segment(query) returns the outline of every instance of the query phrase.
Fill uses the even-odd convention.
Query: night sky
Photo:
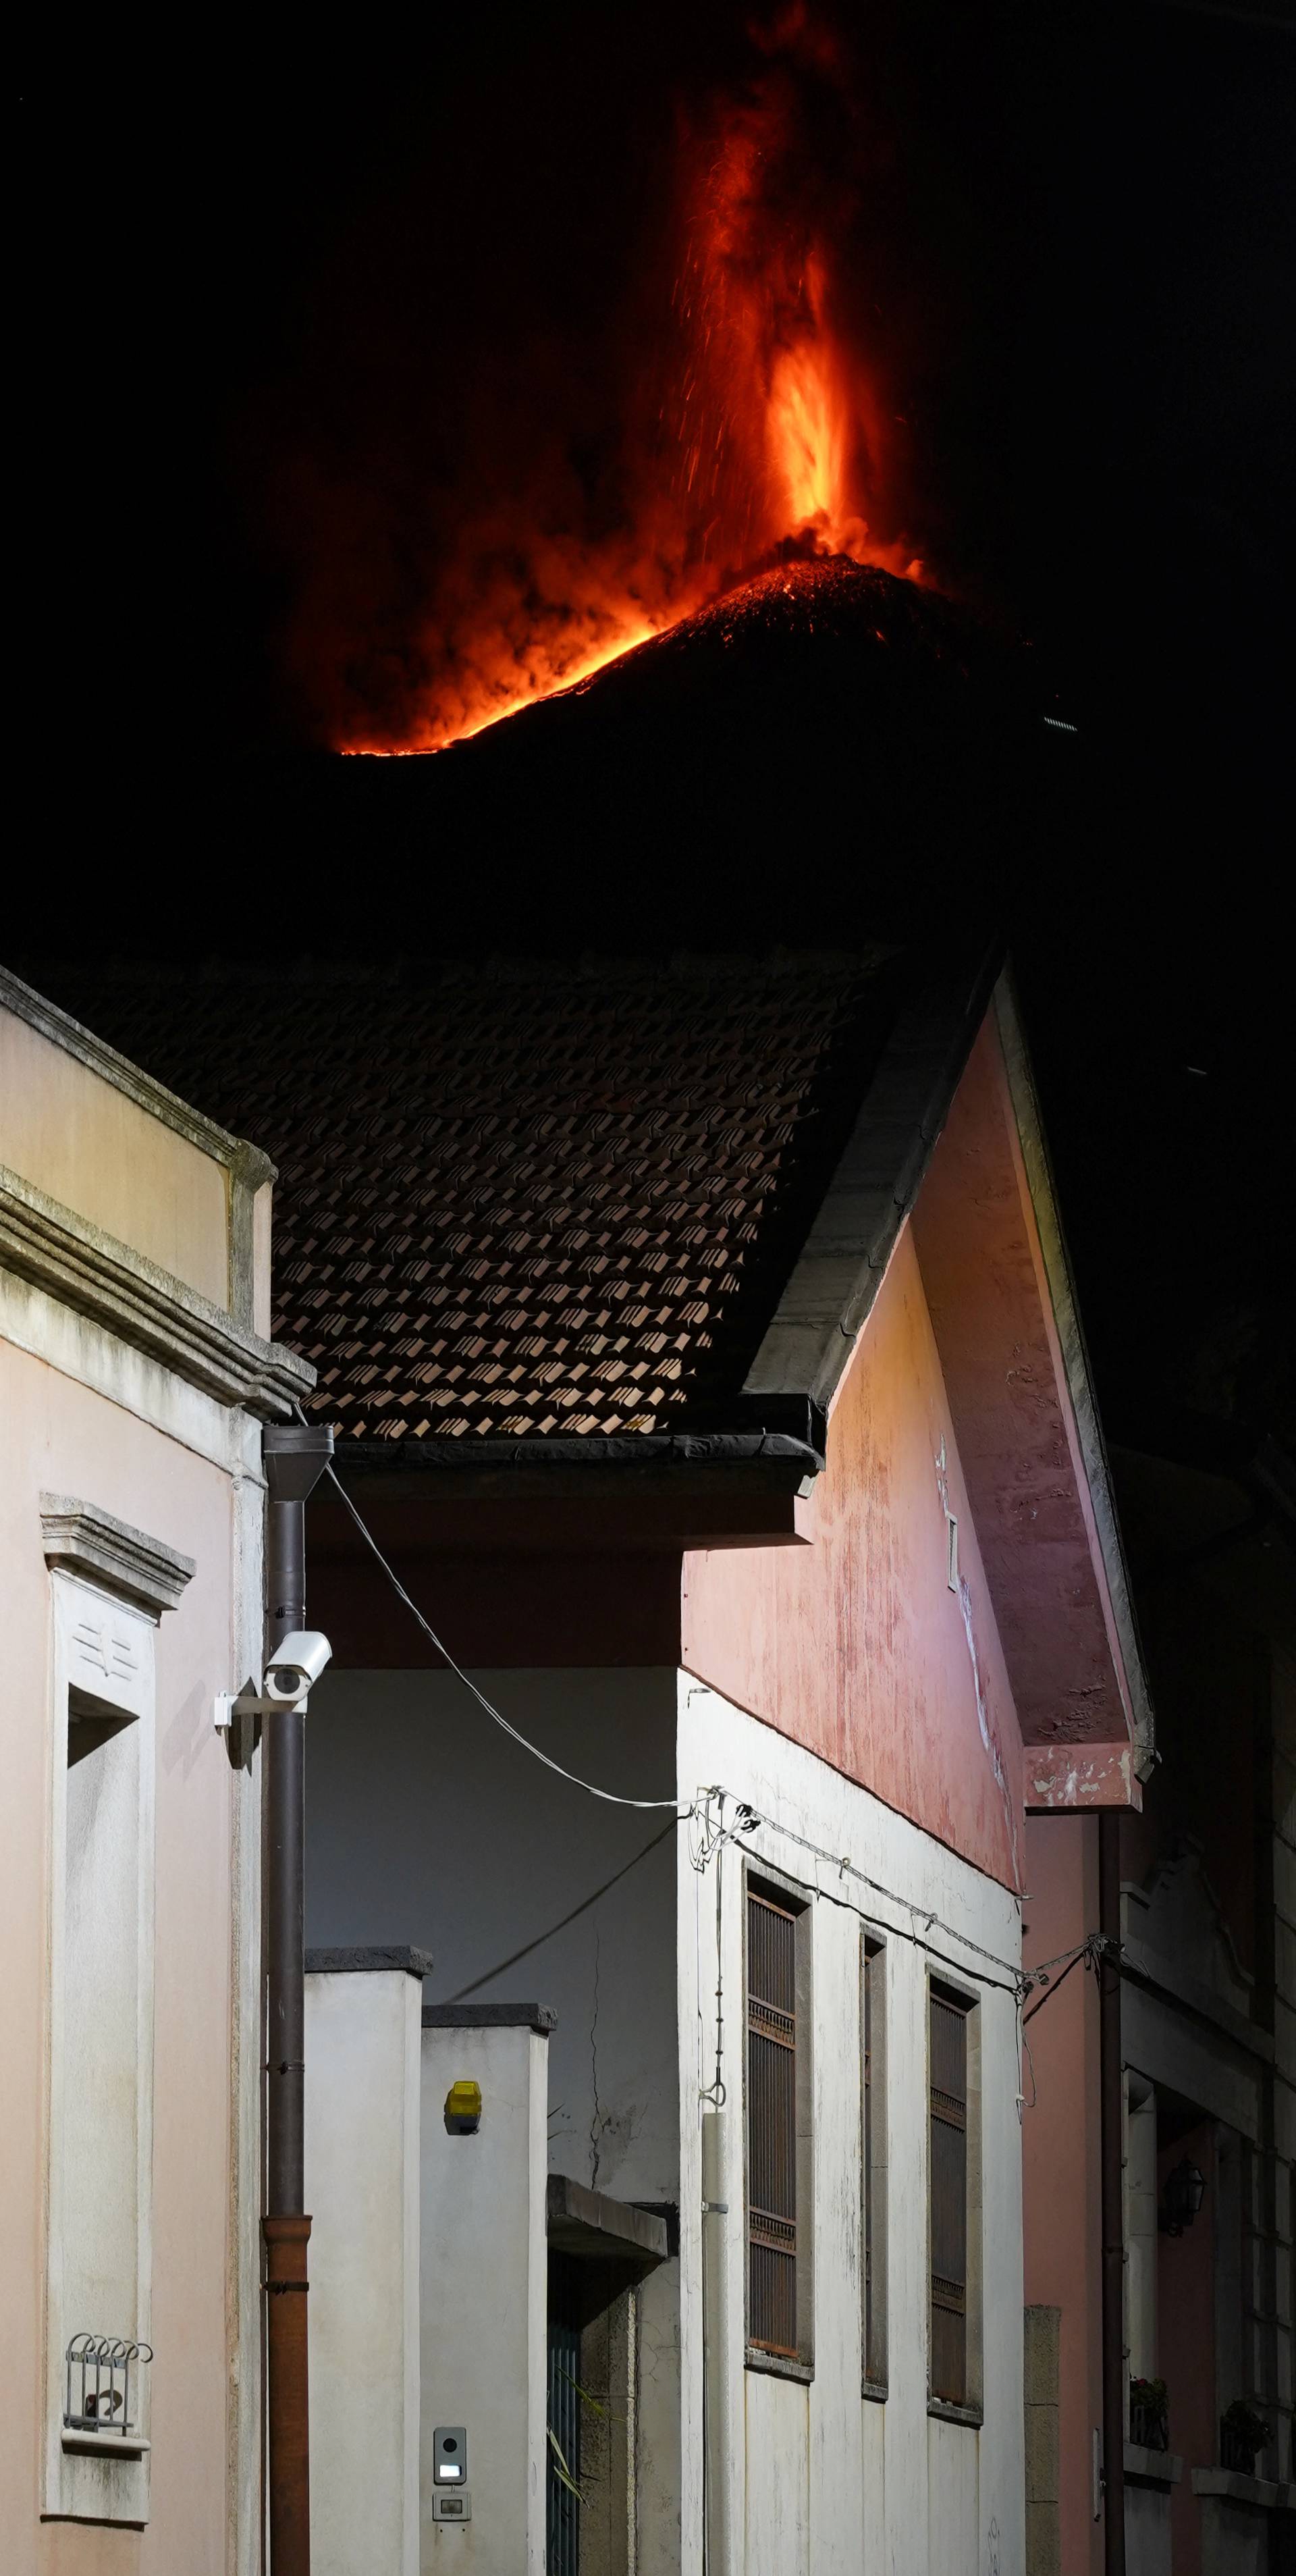
[[[8,953],[55,995],[58,957],[143,948],[161,957],[400,953],[405,933],[398,889],[324,882],[283,826],[282,776],[327,742],[336,681],[376,689],[462,512],[554,453],[603,507],[632,358],[653,358],[668,245],[663,221],[680,118],[746,75],[749,11],[657,5],[428,15],[417,37],[379,15],[336,50],[225,30],[173,52],[133,41],[32,67],[15,110],[24,175],[15,382],[24,462],[10,483],[18,562],[16,766],[27,831],[10,879]],[[823,122],[823,170],[853,173],[842,259],[888,387],[906,416],[906,503],[943,581],[1034,656],[1048,699],[1079,731],[1055,737],[1032,866],[1017,871],[1008,920],[1109,1431],[1135,1439],[1171,1418],[1225,1426],[1243,1446],[1291,1421],[1290,1298],[1278,1233],[1289,1195],[1290,709],[1293,39],[1263,8],[891,4],[829,12],[850,63],[842,122]],[[493,853],[484,946],[498,943],[516,854]],[[323,600],[348,633],[324,677],[310,648]]]

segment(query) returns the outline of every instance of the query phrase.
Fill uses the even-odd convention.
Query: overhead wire
[[[612,1889],[671,1835],[678,1819],[668,1823],[642,1846],[610,1877],[544,1931],[447,1998],[448,2002],[459,2002],[476,1993],[481,1987],[507,1971],[570,1926]]]
[[[642,1810],[672,1810],[680,1822],[692,1817],[694,1806],[682,1806],[677,1798],[631,1797],[592,1783],[569,1769],[528,1739],[500,1712],[463,1669],[407,1591],[374,1538],[330,1462],[325,1469],[360,1532],[400,1598],[454,1674],[491,1720],[512,1740],[554,1774],[606,1803]]]
[[[744,1836],[763,1829],[856,1881],[873,1896],[909,1915],[909,1925],[885,1921],[875,1910],[816,1882],[817,1894],[923,1949],[957,1973],[974,1974],[965,1957],[952,1958],[929,1938],[935,1929],[965,1953],[1004,1973],[1001,1977],[980,1976],[980,1982],[1015,1995],[1023,2028],[1047,1998],[1047,1993],[1028,2015],[1020,2011],[1026,1996],[1039,1984],[1054,1992],[1082,1956],[1095,1963],[1103,1936],[1089,1933],[1082,1942],[1029,1970],[998,1954],[930,1909],[889,1887],[854,1862],[773,1819],[762,1817],[749,1800],[718,1784],[698,1792],[694,1800],[631,1797],[586,1780],[533,1743],[500,1712],[459,1663],[404,1586],[378,1544],[330,1461],[326,1471],[353,1521],[398,1596],[451,1671],[487,1716],[515,1743],[555,1775],[603,1802],[639,1810],[670,1811],[677,1825],[701,1819],[701,1837],[689,1847],[692,1866],[701,1874],[729,1842],[758,1860],[763,1856]],[[668,1826],[557,1924],[461,1991],[457,2001],[517,1962],[582,1914],[667,1836]],[[723,1820],[725,1799],[733,1800],[735,1822],[727,1827]],[[1061,1965],[1064,1974],[1049,1987],[1049,1970]],[[711,1800],[719,1801],[718,1823],[712,1826]]]

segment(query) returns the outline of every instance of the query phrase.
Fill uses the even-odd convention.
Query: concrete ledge
[[[156,1618],[176,1607],[197,1568],[192,1558],[77,1497],[41,1493],[40,1506],[45,1561],[83,1577],[127,1599]]]
[[[1183,2473],[1182,2456],[1127,2442],[1124,2447],[1125,2476],[1144,2483],[1167,2488],[1181,2481]]]
[[[984,2409],[979,2405],[964,2405],[929,2396],[926,2409],[927,2417],[978,2430],[984,2426]]]
[[[228,1407],[239,1406],[267,1420],[284,1420],[315,1383],[315,1370],[286,1347],[265,1341],[152,1261],[52,1199],[8,1168],[0,1165],[0,1265]]]
[[[551,2249],[589,2259],[609,2259],[630,2263],[644,2273],[668,2258],[668,2239],[665,2221],[633,2205],[618,2202],[563,2175],[548,2175],[546,2195],[547,2238]]]
[[[308,1974],[375,1973],[386,1971],[402,1971],[421,1980],[431,1973],[434,1965],[432,1953],[406,1944],[369,1947],[309,1948],[305,1954],[305,1969]]]
[[[1236,2502],[1251,2505],[1267,2511],[1296,2509],[1296,2483],[1265,2480],[1234,2470],[1204,2468],[1193,2470],[1191,2474],[1192,2491],[1198,2495],[1224,2497]]]
[[[546,2038],[558,2024],[556,2009],[534,2002],[478,2002],[426,2004],[422,2012],[422,2026],[426,2029],[529,2028]]]

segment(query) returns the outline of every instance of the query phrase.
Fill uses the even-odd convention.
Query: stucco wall
[[[307,1975],[305,1982],[304,2202],[311,2215],[309,2321],[312,2564],[315,2576],[417,2575],[419,2560],[420,2115],[421,2047],[419,1982],[400,1969]]]
[[[6,1671],[0,1722],[6,1795],[0,1805],[0,1932],[6,1963],[6,2113],[0,2128],[0,2303],[9,2342],[0,2432],[0,2561],[14,2569],[141,2576],[224,2576],[227,2538],[227,2263],[230,2214],[231,1840],[235,1776],[212,1722],[213,1693],[231,1684],[234,1508],[229,1474],[86,1387],[0,1341],[0,1414],[6,1429],[5,1475],[0,1480],[0,1557],[5,1605]],[[157,1639],[155,2098],[153,2140],[152,2518],[143,2532],[37,2522],[39,2461],[43,2438],[45,2013],[51,1744],[50,1587],[41,1544],[40,1492],[73,1493],[196,1558],[198,1568],[177,1609],[163,1617]]]
[[[669,1814],[604,1804],[547,1771],[494,1728],[459,1682],[445,1673],[331,1672],[312,1695],[307,1769],[307,1934],[309,1945],[412,1943],[433,1953],[425,1999],[452,2000],[472,1982],[481,2001],[535,1998],[558,2011],[550,2048],[550,2167],[622,2198],[674,2199],[678,2189],[673,1967],[674,1861]],[[674,1797],[674,1673],[598,1671],[480,1672],[473,1676],[508,1718],[572,1771],[630,1796]],[[666,1838],[588,1911],[514,1965],[500,1966],[632,1861],[666,1827]],[[328,1627],[327,1591],[314,1585],[311,1614]]]
[[[543,2575],[545,2561],[547,2261],[545,2207],[548,2041],[525,2025],[477,2030],[426,2029],[422,2035],[421,2140],[421,2566],[428,2576]],[[466,2434],[471,2523],[462,2530],[434,2520],[434,2437],[437,2426],[462,2425]],[[480,2130],[468,2138],[447,2133],[442,2110],[451,2085],[461,2077],[479,2082],[483,2104]]]
[[[228,1177],[223,1165],[12,1011],[0,1006],[0,1163],[222,1307],[229,1306]]]
[[[725,1851],[722,1944],[729,2132],[727,2250],[731,2566],[745,2576],[857,2576],[860,2568],[914,2576],[1021,2576],[1024,2500],[1020,2158],[1015,2002],[1007,1980],[1019,1950],[1016,1906],[1006,1892],[873,1797],[686,1676],[680,1676],[680,1794],[712,1782],[751,1802],[764,1822],[743,1843],[810,1895],[814,2058],[814,2376],[809,2385],[743,2368],[742,1850]],[[927,1976],[930,1969],[980,1999],[984,2424],[979,2428],[929,2415],[927,2367]],[[716,1965],[714,1860],[700,1878],[682,1852],[679,1871],[682,2331],[685,2571],[701,2568],[702,2388],[700,2094],[713,2077]],[[886,1942],[888,2393],[884,2402],[862,2396],[860,1940],[865,1916]],[[872,1888],[798,1846],[796,1834],[869,1874]],[[994,1969],[960,1935],[1009,1964]]]
[[[451,2001],[470,1983],[479,2001],[535,1998],[558,2012],[548,2044],[548,2166],[621,2199],[669,2203],[679,2200],[679,2109],[674,1946],[678,1828],[668,1812],[607,1805],[554,1775],[504,1738],[455,1679],[445,1674],[332,1670],[312,1696],[307,1771],[307,1928],[310,1945],[411,1943],[434,1955],[425,1998]],[[676,1672],[596,1670],[476,1672],[473,1678],[509,1719],[567,1768],[627,1796],[675,1798]],[[670,2260],[644,2283],[640,2295],[638,2494],[639,2576],[669,2576],[679,2565],[678,2265]],[[549,1931],[610,1879],[618,1882],[562,1930]],[[327,1591],[316,1583],[311,1612],[327,1625]],[[500,1964],[546,1933],[515,1965]]]
[[[917,1257],[908,1231],[901,1239],[831,1416],[828,1462],[804,1509],[809,1548],[698,1553],[685,1559],[681,1660],[694,1675],[793,1737],[1008,1886],[1020,1886],[1021,1747],[1012,1697],[982,1566]],[[946,1498],[958,1521],[959,1590],[950,1590]]]

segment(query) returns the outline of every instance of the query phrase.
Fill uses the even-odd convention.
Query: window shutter
[[[747,2051],[749,2342],[793,2359],[797,2352],[796,1916],[769,1899],[748,1891]]]
[[[933,2396],[955,2405],[967,2402],[967,2009],[933,1990],[930,1995],[929,2077],[930,2095],[930,2212],[931,2390]]]
[[[863,2036],[863,2142],[864,2342],[864,2367],[866,2376],[872,2371],[875,2349],[873,2238],[874,2222],[873,2156],[874,2149],[873,2048],[873,1985],[880,1953],[870,1946],[865,1946],[862,1987]]]

